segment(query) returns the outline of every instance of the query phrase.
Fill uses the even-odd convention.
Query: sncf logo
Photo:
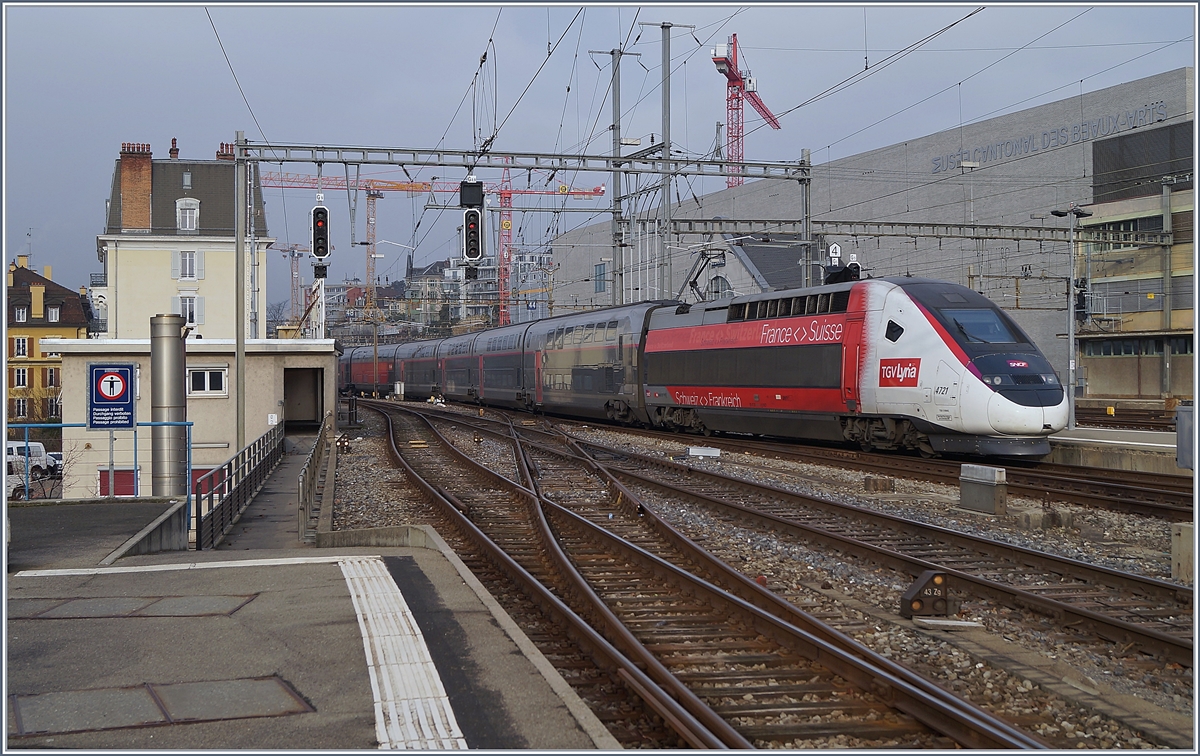
[[[1008,360],[1008,366],[1011,368],[1028,368],[1029,366],[1026,361],[1016,360]]]
[[[920,358],[908,358],[904,359],[882,359],[880,363],[879,386],[884,387],[914,387],[918,385],[918,381],[920,362]]]

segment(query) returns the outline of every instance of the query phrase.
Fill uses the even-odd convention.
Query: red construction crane
[[[779,121],[757,94],[755,81],[748,70],[743,72],[738,67],[738,50],[737,35],[733,33],[727,45],[719,45],[712,50],[712,58],[719,72],[727,76],[727,148],[726,161],[737,163],[743,162],[743,101],[748,101],[773,129],[781,129]],[[744,181],[742,175],[729,175],[727,181],[727,187],[741,186]],[[730,166],[731,173],[738,172],[740,167]]]
[[[511,252],[513,195],[552,195],[576,198],[592,198],[604,196],[606,188],[602,185],[589,189],[575,189],[564,184],[544,189],[513,189],[509,173],[509,168],[505,168],[500,183],[485,183],[484,192],[499,195],[501,212],[497,256],[500,325],[511,324],[511,319],[508,311],[509,289],[512,258]],[[375,200],[382,197],[384,191],[404,191],[412,193],[459,193],[461,183],[450,181],[404,182],[374,179],[359,179],[348,184],[346,178],[322,177],[320,183],[321,189],[364,189],[367,193],[367,255],[366,278],[368,311],[374,306],[375,214]],[[317,177],[312,175],[263,171],[259,174],[262,187],[303,188],[317,189]]]

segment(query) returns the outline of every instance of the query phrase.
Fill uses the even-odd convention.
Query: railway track
[[[1093,408],[1075,407],[1077,425],[1092,427],[1139,430],[1148,430],[1164,432],[1174,432],[1176,428],[1174,411],[1151,409],[1129,409],[1123,408],[1115,410],[1113,415],[1109,415],[1106,408]]]
[[[600,463],[613,466],[613,473],[624,478],[636,489],[691,493],[694,500],[719,509],[728,517],[753,520],[756,527],[778,530],[826,543],[914,576],[930,568],[949,572],[969,594],[982,593],[1010,607],[1033,609],[1066,627],[1082,628],[1111,643],[1119,643],[1189,666],[1192,658],[1192,590],[1169,582],[1125,573],[818,498],[758,484],[583,440],[579,444],[597,450]],[[523,424],[521,430],[542,440],[554,438],[550,428],[539,429]]]
[[[1094,469],[1057,464],[987,461],[988,465],[1005,467],[1008,491],[1012,495],[1041,500],[1052,500],[1181,522],[1193,521],[1193,480],[1192,476],[1155,474],[1122,470],[1106,470],[1099,477]],[[958,486],[962,462],[941,459],[924,459],[905,455],[867,452],[723,436],[703,438],[703,444],[727,450],[805,463],[849,467],[866,473],[926,481],[943,485]],[[621,428],[619,432],[684,444],[696,438],[657,431]]]
[[[634,490],[682,493],[733,521],[749,521],[755,526],[822,543],[914,576],[931,569],[948,572],[952,584],[967,595],[985,594],[1008,606],[1031,609],[1056,619],[1063,626],[1081,627],[1113,643],[1132,644],[1148,653],[1190,666],[1192,657],[1192,589],[1171,583],[1100,567],[816,497],[806,495],[604,445],[583,442]]]
[[[678,534],[668,537],[636,499],[584,458],[545,446],[546,433],[537,433],[538,446],[517,440],[525,428],[511,429],[520,481],[510,481],[478,469],[470,482],[430,461],[431,443],[398,446],[413,475],[437,476],[438,482],[425,484],[475,529],[578,616],[586,616],[603,635],[653,681],[654,690],[626,669],[617,673],[690,745],[747,747],[751,744],[796,747],[846,742],[884,747],[1045,747],[1043,743],[886,660],[871,661],[871,652],[824,625],[819,635],[796,626],[779,615],[801,619],[801,612],[728,569],[719,579],[711,574],[717,563],[691,544],[681,548]],[[678,702],[684,713],[663,711],[663,701]],[[462,418],[440,420],[440,425],[462,427]],[[730,585],[754,598],[749,601],[731,592]],[[482,444],[481,431],[474,429],[473,440]],[[461,465],[466,455],[449,451]]]

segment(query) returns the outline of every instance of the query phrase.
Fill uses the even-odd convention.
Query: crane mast
[[[726,160],[732,163],[739,163],[744,160],[743,143],[744,136],[743,125],[744,102],[749,101],[754,109],[762,116],[770,127],[777,130],[781,128],[779,121],[757,94],[755,81],[750,74],[739,69],[737,34],[732,34],[728,44],[718,46],[710,52],[717,70],[727,77],[727,95]],[[729,188],[742,185],[745,181],[741,175],[733,175],[737,168],[731,166],[727,182]]]

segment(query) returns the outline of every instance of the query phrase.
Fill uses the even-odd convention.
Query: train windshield
[[[1003,344],[1024,343],[1023,339],[1014,334],[995,309],[941,309],[940,313],[947,324],[951,326],[958,336],[967,342],[977,344]]]

